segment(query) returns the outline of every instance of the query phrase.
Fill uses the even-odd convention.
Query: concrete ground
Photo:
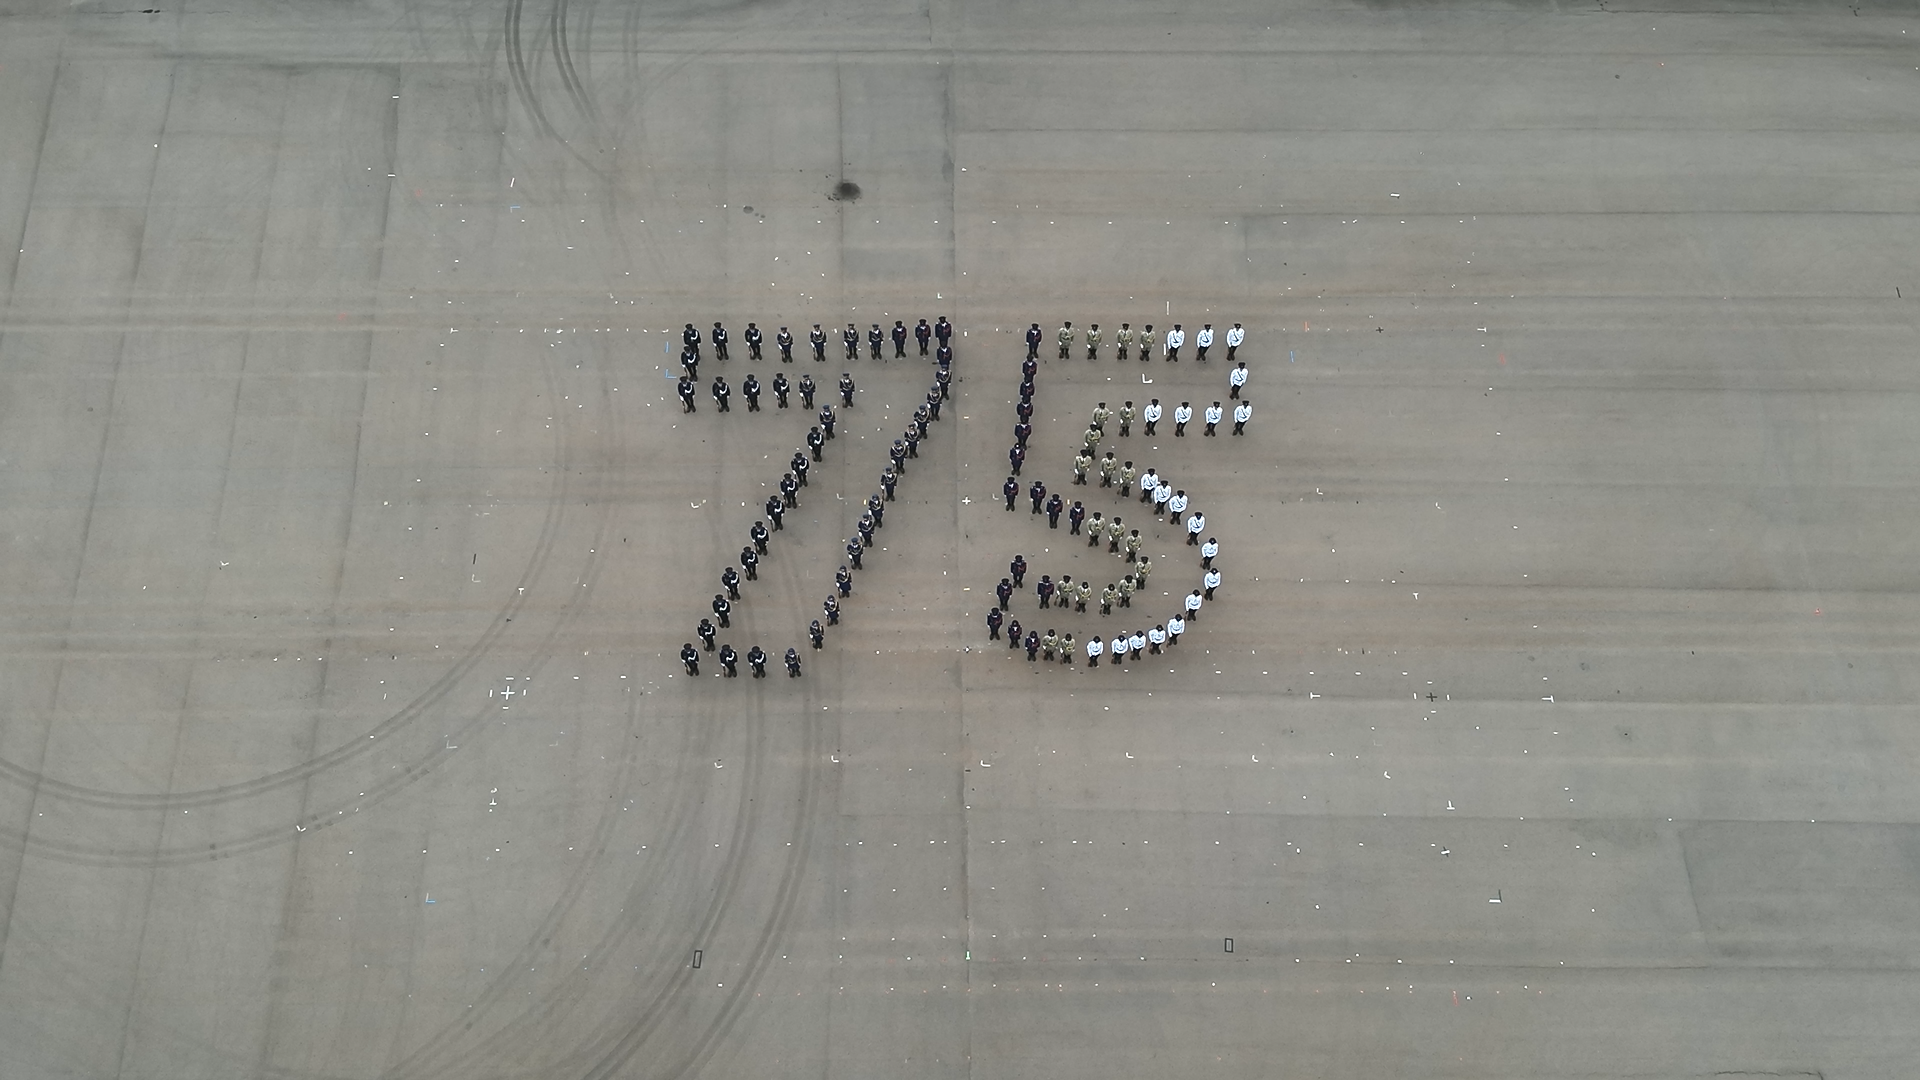
[[[0,0],[0,589],[0,1076],[28,1078],[1191,1077],[1910,1077],[1920,1056],[1920,673],[1918,293],[1920,21],[1908,5],[1703,1],[1660,12],[1567,4],[499,0],[346,3]],[[1025,326],[1046,331],[1028,480],[1144,523],[1138,504],[1065,481],[1093,403],[1225,399],[1226,364],[1114,359],[1117,324],[1245,325],[1254,417],[1244,438],[1108,438],[1190,491],[1222,546],[1223,589],[1173,651],[1120,666],[1037,666],[985,638],[984,610],[1015,551],[1039,573],[1116,580],[1123,563],[999,502]],[[940,317],[958,326],[955,395],[905,479],[824,651],[804,641],[863,500],[931,374],[922,359],[792,364],[828,386],[851,370],[860,391],[721,641],[803,652],[803,678],[688,678],[676,657],[810,418],[743,407],[744,330]],[[1159,622],[1198,580],[1197,558],[1165,522],[1142,529],[1157,565],[1148,595],[1114,617],[1040,610],[1024,589],[1010,615],[1077,635]],[[730,327],[734,411],[681,414],[670,382],[680,325]],[[1053,358],[1060,322],[1103,325],[1101,357]]]

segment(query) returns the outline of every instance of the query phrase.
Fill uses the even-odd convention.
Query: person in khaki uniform
[[[1138,337],[1139,351],[1139,357],[1142,362],[1149,361],[1152,357],[1155,336],[1152,324],[1145,324]]]
[[[1130,496],[1131,486],[1137,474],[1137,471],[1132,461],[1126,461],[1119,472],[1120,488],[1119,495],[1124,498]]]
[[[1113,481],[1118,465],[1113,451],[1108,451],[1099,464],[1099,471],[1102,478],[1099,486],[1103,488],[1112,486]]]
[[[1130,436],[1130,427],[1136,415],[1136,410],[1133,402],[1129,400],[1124,402],[1116,414],[1119,421],[1119,429],[1118,434],[1121,438]]]
[[[1098,324],[1090,324],[1085,337],[1087,348],[1087,360],[1096,360],[1101,340],[1101,335]]]
[[[1121,518],[1115,517],[1110,522],[1107,529],[1107,534],[1109,542],[1108,553],[1118,554],[1120,550],[1120,544],[1128,531]]]
[[[1086,485],[1088,473],[1094,463],[1091,454],[1084,451],[1074,459],[1073,468],[1073,483],[1077,485]]]
[[[1101,591],[1101,608],[1100,612],[1102,616],[1111,616],[1113,606],[1118,597],[1118,592],[1114,584],[1111,583]]]
[[[1057,333],[1058,349],[1058,359],[1064,360],[1069,358],[1071,348],[1075,338],[1075,333],[1072,328],[1071,321],[1064,323]]]
[[[1124,322],[1114,336],[1118,350],[1117,359],[1125,361],[1128,357],[1129,348],[1134,339],[1134,333],[1130,328],[1130,324]]]

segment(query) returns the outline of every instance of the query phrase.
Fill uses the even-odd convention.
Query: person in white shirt
[[[1211,601],[1214,597],[1214,590],[1221,584],[1222,578],[1221,572],[1218,568],[1208,569],[1203,579],[1205,589],[1204,598]]]
[[[1202,592],[1196,588],[1185,598],[1184,605],[1188,620],[1197,622],[1203,602]]]
[[[1243,399],[1236,407],[1234,411],[1234,428],[1232,434],[1236,436],[1244,434],[1244,424],[1250,420],[1252,411],[1250,400]]]
[[[1162,655],[1162,646],[1166,643],[1167,633],[1163,625],[1156,625],[1147,632],[1147,637],[1149,644],[1149,655]]]
[[[1227,331],[1225,339],[1228,349],[1228,361],[1233,363],[1237,349],[1244,342],[1245,332],[1240,323],[1236,323]]]
[[[1104,650],[1104,640],[1096,633],[1088,641],[1085,648],[1088,661],[1087,665],[1090,669],[1098,667],[1100,658]]]
[[[1110,649],[1111,658],[1109,662],[1111,666],[1119,666],[1127,653],[1128,637],[1123,633],[1115,637],[1112,641]]]
[[[1147,641],[1144,631],[1136,630],[1128,637],[1129,653],[1129,659],[1137,661],[1145,648]]]
[[[1149,436],[1155,435],[1155,427],[1163,415],[1163,411],[1158,398],[1154,398],[1142,409],[1142,417],[1145,424],[1144,435]]]
[[[1139,479],[1140,491],[1140,502],[1147,503],[1152,501],[1154,491],[1160,482],[1157,472],[1153,467],[1149,466]]]
[[[1231,370],[1229,375],[1230,391],[1230,399],[1237,400],[1240,396],[1241,391],[1246,384],[1249,374],[1245,362],[1239,362],[1238,366]]]
[[[1165,479],[1161,478],[1153,493],[1155,517],[1165,512],[1173,493],[1173,489]]]
[[[1166,358],[1168,362],[1178,362],[1178,350],[1185,342],[1185,334],[1180,324],[1174,324],[1173,328],[1166,335]]]
[[[1197,546],[1199,542],[1199,537],[1205,526],[1205,517],[1203,512],[1196,511],[1188,518],[1187,525],[1188,539],[1187,546]]]
[[[1190,422],[1193,416],[1193,411],[1188,402],[1183,401],[1180,405],[1175,408],[1173,417],[1176,425],[1175,437],[1184,437],[1186,424]]]
[[[1205,429],[1204,436],[1209,437],[1217,436],[1216,427],[1223,417],[1224,413],[1220,402],[1216,401],[1204,411]]]
[[[1185,631],[1186,622],[1179,612],[1169,618],[1166,624],[1169,647],[1176,646],[1180,635]]]
[[[1180,516],[1187,509],[1189,501],[1184,489],[1179,489],[1168,500],[1167,508],[1169,513],[1169,524],[1177,524]]]
[[[1219,546],[1215,538],[1210,537],[1200,545],[1203,569],[1211,569],[1212,561],[1218,554]]]
[[[1196,345],[1197,349],[1196,358],[1197,362],[1205,362],[1208,349],[1212,346],[1214,339],[1214,334],[1210,323],[1206,323],[1196,336]]]

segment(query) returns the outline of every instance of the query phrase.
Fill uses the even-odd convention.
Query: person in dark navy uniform
[[[689,378],[683,375],[679,380],[677,393],[683,403],[683,412],[688,413],[697,412],[695,383]]]
[[[884,341],[884,335],[878,323],[872,323],[867,335],[871,359],[877,360],[882,359],[882,348]]]
[[[945,316],[940,316],[934,328],[934,333],[936,338],[942,346],[949,345],[953,331],[953,327]]]
[[[771,496],[766,502],[764,507],[767,517],[772,523],[773,531],[783,531],[783,524],[782,520],[785,510],[785,506],[783,498],[779,496]]]
[[[696,358],[698,358],[702,341],[700,331],[691,323],[687,323],[683,332],[683,345],[692,351]]]
[[[742,392],[747,401],[748,411],[753,412],[761,411],[759,401],[761,386],[756,376],[750,372],[743,381]]]
[[[785,409],[789,407],[788,397],[790,390],[790,384],[787,379],[784,372],[777,372],[770,385],[775,395],[778,409]]]
[[[821,451],[824,444],[824,436],[818,426],[813,426],[809,431],[806,437],[806,442],[815,463],[823,460]]]
[[[825,438],[830,441],[835,438],[835,431],[836,417],[830,405],[823,405],[818,414],[819,424]]]
[[[802,397],[803,408],[812,409],[816,386],[811,378],[810,373],[803,373],[796,387]]]
[[[749,348],[749,360],[758,361],[762,359],[762,333],[753,322],[749,322],[748,326],[743,333],[743,337]]]
[[[1005,507],[1008,512],[1012,512],[1015,508],[1015,504],[1020,491],[1020,485],[1015,476],[1009,474],[1003,486],[1003,494],[1005,501]]]
[[[721,628],[730,628],[730,604],[723,594],[715,594],[712,601],[711,608],[717,618]]]
[[[1004,622],[1004,616],[998,607],[990,608],[985,617],[986,623],[989,629],[989,640],[996,641],[1001,640],[1001,628]]]
[[[719,661],[725,669],[725,677],[730,678],[738,677],[737,666],[739,658],[737,653],[729,642],[722,650],[719,655]]]
[[[758,554],[765,555],[768,551],[768,541],[770,537],[769,530],[763,521],[756,521],[750,529],[749,536]]]
[[[703,641],[705,651],[711,652],[715,649],[714,641],[716,633],[716,629],[708,619],[703,617],[696,629],[697,634]]]
[[[925,319],[920,319],[914,331],[918,346],[920,356],[924,357],[928,355],[929,342],[932,336],[932,331]]]
[[[884,468],[880,478],[880,482],[888,501],[893,501],[895,497],[895,490],[898,479],[898,472],[890,466]]]
[[[685,665],[687,674],[691,676],[698,676],[699,651],[689,642],[684,644],[679,656]]]
[[[766,674],[765,667],[768,655],[756,643],[750,649],[746,656],[754,678],[764,678]]]
[[[683,348],[680,358],[680,363],[685,374],[691,379],[698,380],[700,357],[697,351],[691,345]]]
[[[721,583],[726,590],[730,600],[740,600],[739,585],[739,575],[735,568],[729,566],[721,573]]]
[[[862,558],[864,546],[856,535],[848,539],[845,549],[853,569],[863,569]]]
[[[723,377],[717,375],[710,387],[711,394],[718,405],[718,412],[730,412],[730,407],[729,403],[731,390]]]
[[[842,597],[849,597],[852,593],[852,587],[853,581],[851,572],[847,566],[842,565],[836,573],[836,584]]]
[[[1048,499],[1044,508],[1049,520],[1049,528],[1057,529],[1059,519],[1065,508],[1065,501],[1058,493],[1054,493]]]
[[[1027,563],[1022,554],[1016,554],[1009,564],[1010,574],[1016,589],[1024,587],[1024,578],[1028,568]]]
[[[1047,489],[1041,481],[1035,480],[1027,491],[1031,502],[1031,515],[1037,516],[1043,512],[1043,502],[1047,494]]]
[[[1037,360],[1039,347],[1045,337],[1037,322],[1032,324],[1025,335],[1027,350],[1027,360]]]
[[[838,625],[840,612],[837,598],[830,593],[823,603],[823,613],[826,617],[828,626]]]
[[[1024,446],[1016,444],[1009,449],[1008,455],[1013,474],[1018,477],[1026,456],[1026,450]]]
[[[793,363],[792,350],[793,339],[787,327],[782,326],[776,336],[776,345],[780,349],[782,363]]]
[[[802,668],[800,656],[796,648],[790,647],[785,652],[785,664],[789,678],[796,678],[802,676]]]
[[[812,346],[815,362],[824,362],[825,345],[827,338],[820,324],[813,324],[813,328],[810,334],[810,342]]]
[[[908,334],[903,322],[897,319],[890,333],[894,348],[894,358],[905,358],[905,345]]]
[[[760,556],[750,544],[741,548],[740,561],[745,573],[746,580],[757,581],[757,568]]]
[[[849,322],[842,334],[842,339],[845,350],[846,360],[856,360],[858,355],[859,335],[854,323]]]
[[[1001,581],[995,588],[999,608],[1003,611],[1007,610],[1009,604],[1014,591],[1014,587],[1009,577],[1003,577]]]
[[[722,323],[715,321],[711,335],[711,339],[715,349],[717,360],[724,362],[729,359],[728,342],[729,336]]]
[[[942,342],[937,351],[937,361],[944,373],[949,369],[953,358],[953,350],[949,344]]]
[[[809,635],[813,649],[819,650],[823,647],[824,637],[824,630],[819,620],[815,619],[811,621],[809,628]]]
[[[853,379],[849,373],[844,372],[839,382],[838,388],[842,397],[844,407],[850,407],[853,403],[853,397],[856,387]]]

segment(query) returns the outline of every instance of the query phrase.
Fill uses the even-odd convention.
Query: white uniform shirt
[[[1236,407],[1234,414],[1234,419],[1240,423],[1244,423],[1250,419],[1252,410],[1250,404],[1243,402]]]
[[[1177,329],[1173,329],[1168,332],[1166,336],[1166,347],[1168,351],[1175,350],[1185,343],[1185,334],[1183,330]]]
[[[1159,481],[1157,473],[1150,467],[1139,479],[1140,489],[1144,492],[1149,492],[1157,488]]]
[[[1221,572],[1217,569],[1207,571],[1203,580],[1206,587],[1210,589],[1218,587],[1221,583],[1222,577]]]
[[[1085,648],[1087,656],[1091,659],[1098,659],[1102,654],[1104,650],[1104,644],[1102,639],[1096,636],[1088,640]]]
[[[1205,520],[1204,513],[1197,511],[1189,517],[1187,524],[1187,531],[1191,534],[1197,535],[1205,530]]]
[[[1213,331],[1208,328],[1204,328],[1196,334],[1196,344],[1200,347],[1209,347],[1213,344],[1214,336]]]
[[[1154,501],[1157,509],[1165,506],[1171,498],[1173,489],[1169,483],[1162,479],[1154,490]]]
[[[1168,619],[1167,625],[1167,629],[1170,639],[1176,639],[1185,629],[1185,620],[1178,614]]]
[[[1147,640],[1144,634],[1137,632],[1128,637],[1128,644],[1131,651],[1137,652],[1145,648]]]
[[[1161,419],[1162,413],[1162,407],[1157,404],[1150,403],[1143,408],[1142,413],[1143,419],[1147,422],[1157,422]]]
[[[1167,637],[1167,632],[1157,625],[1147,632],[1148,641],[1152,644],[1157,645],[1161,645],[1165,644]]]
[[[1204,558],[1212,558],[1218,555],[1218,545],[1216,541],[1212,540],[1208,540],[1200,546],[1201,553]]]
[[[1174,419],[1177,424],[1186,423],[1191,421],[1193,413],[1189,406],[1184,405],[1176,407],[1174,414]]]
[[[1230,385],[1236,387],[1242,387],[1246,384],[1249,372],[1245,367],[1235,367],[1230,373]]]
[[[1184,606],[1188,612],[1197,614],[1203,603],[1202,597],[1197,591],[1188,595],[1185,600]]]
[[[1205,419],[1208,424],[1216,424],[1220,422],[1224,414],[1222,407],[1215,405],[1211,405],[1205,411]]]
[[[1128,644],[1128,638],[1123,635],[1114,637],[1111,647],[1112,652],[1116,657],[1126,652]]]
[[[1244,342],[1245,333],[1242,327],[1236,326],[1227,330],[1226,337],[1226,344],[1231,347],[1237,347]]]
[[[1176,494],[1170,497],[1169,504],[1169,508],[1170,512],[1176,514],[1184,512],[1188,505],[1189,501],[1188,497],[1182,494]]]

